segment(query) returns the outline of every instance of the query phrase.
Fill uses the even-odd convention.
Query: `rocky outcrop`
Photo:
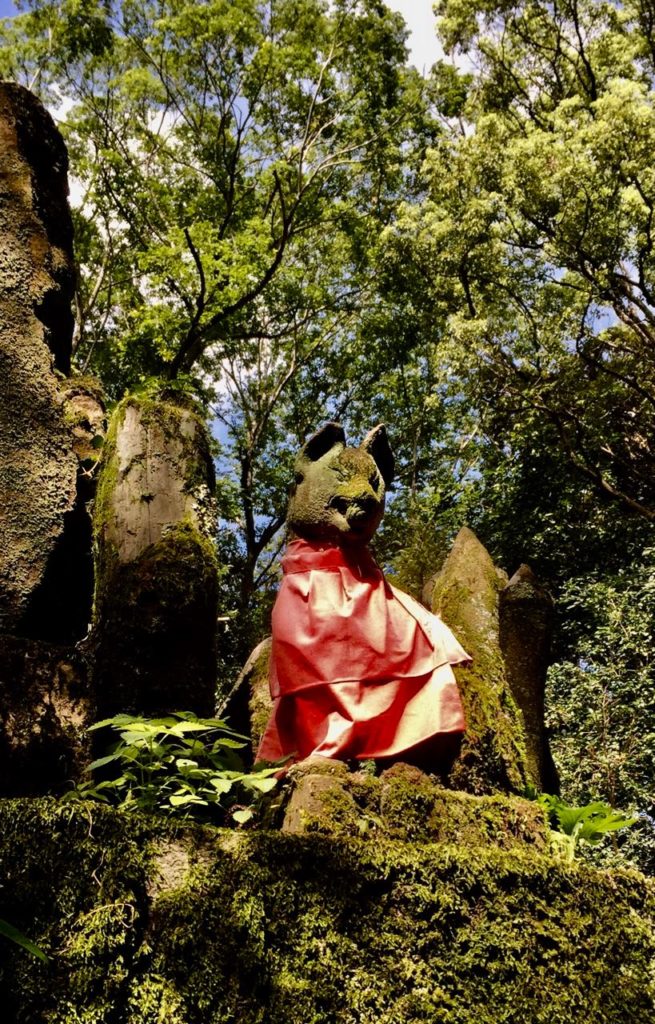
[[[478,796],[446,789],[414,766],[399,762],[376,777],[363,770],[352,772],[341,762],[314,756],[290,767],[284,781],[282,831],[294,834],[318,834],[334,838],[357,837],[373,842],[383,838],[414,842],[436,842],[447,845],[455,844],[471,848],[548,851],[549,833],[544,810],[538,803],[503,794]]]
[[[67,156],[63,141],[50,116],[32,94],[17,85],[0,83],[0,534],[0,790],[1,794],[60,792],[82,774],[89,754],[85,730],[93,719],[87,658],[72,646],[88,632],[93,592],[92,533],[87,503],[93,492],[95,462],[103,435],[104,407],[98,382],[63,377],[70,369],[74,276],[71,215],[68,207]]]
[[[469,528],[462,528],[435,582],[432,596],[434,612],[440,615],[472,657],[472,665],[455,667],[455,673],[462,697],[466,721],[466,730],[460,751],[449,774],[448,783],[453,788],[479,794],[497,791],[521,793],[531,779],[528,768],[523,721],[509,687],[499,640],[499,593],[508,583],[505,574],[496,569],[487,551]]]
[[[94,631],[96,655],[95,683],[100,714],[131,710],[148,714],[184,708],[207,716],[213,712],[216,680],[217,563],[212,536],[215,528],[213,463],[204,424],[191,409],[162,400],[131,397],[120,403],[113,415],[103,457],[94,514],[96,549],[96,590]]]
[[[655,891],[638,872],[602,872],[581,864],[563,865],[534,845],[487,845],[465,835],[475,824],[469,816],[459,834],[454,821],[447,842],[398,841],[373,824],[375,840],[254,830],[241,832],[206,828],[98,806],[65,806],[36,800],[0,802],[0,876],[7,882],[0,891],[0,913],[50,954],[48,965],[5,943],[0,960],[0,998],[7,1021],[114,1021],[118,1024],[338,1024],[541,1024],[583,1021],[587,1024],[642,1024],[653,1019],[652,957],[655,952]],[[405,787],[403,806],[411,799],[411,783]]]

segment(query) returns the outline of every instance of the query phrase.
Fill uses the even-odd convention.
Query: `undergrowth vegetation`
[[[193,819],[218,825],[244,824],[254,818],[259,800],[276,788],[279,766],[257,765],[248,772],[238,752],[247,746],[248,739],[233,730],[223,720],[199,718],[191,712],[178,711],[157,719],[125,714],[102,720],[91,727],[90,732],[108,731],[113,738],[108,752],[91,763],[88,770],[89,778],[78,784],[63,797],[67,802],[84,800],[99,801],[128,811],[137,810]]]

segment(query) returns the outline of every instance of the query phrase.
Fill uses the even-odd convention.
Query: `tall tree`
[[[80,276],[77,297],[76,363],[80,369],[98,373],[113,398],[151,378],[195,378],[211,407],[227,463],[236,467],[237,488],[224,486],[224,514],[233,524],[224,537],[239,582],[229,601],[246,610],[257,588],[269,579],[286,502],[285,488],[293,450],[320,419],[344,414],[373,383],[380,363],[380,337],[361,329],[376,292],[372,252],[401,195],[405,193],[437,127],[425,104],[421,77],[407,66],[403,20],[378,0],[201,0],[28,0],[22,16],[3,22],[0,73],[36,88],[61,113],[77,192],[76,231]],[[394,360],[393,338],[385,335],[385,368]]]
[[[618,4],[583,0],[468,3],[463,0],[445,0],[437,5],[443,42],[448,51],[464,51],[475,72],[465,74],[441,67],[441,109],[449,125],[425,163],[426,202],[409,205],[389,236],[388,259],[395,265],[404,289],[423,290],[434,312],[448,317],[449,341],[438,353],[444,376],[451,375],[451,399],[472,410],[479,421],[484,465],[497,464],[518,486],[533,469],[531,486],[542,486],[545,452],[554,453],[572,472],[554,466],[552,479],[572,501],[569,514],[588,506],[614,505],[618,514],[649,523],[655,519],[654,433],[655,421],[655,258],[652,223],[655,185],[651,156],[655,135],[655,106],[652,86],[655,73],[655,30],[646,0]]]

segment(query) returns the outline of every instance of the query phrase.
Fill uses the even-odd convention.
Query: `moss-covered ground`
[[[274,832],[224,832],[121,813],[98,806],[61,805],[47,799],[0,801],[0,914],[38,941],[51,957],[46,965],[4,942],[1,948],[0,999],[3,1021],[27,1024],[352,1024],[636,1024],[653,1021],[654,890],[642,876],[632,873],[605,873],[583,866],[564,866],[531,848],[509,850],[381,839],[376,842]]]

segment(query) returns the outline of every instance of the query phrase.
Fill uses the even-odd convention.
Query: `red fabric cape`
[[[412,598],[389,585],[367,549],[350,552],[337,546],[294,540],[282,558],[283,580],[273,611],[270,686],[274,708],[258,752],[258,759],[277,760],[290,754],[299,760],[314,754],[346,760],[395,756],[438,734],[464,731],[465,725],[460,698],[451,665],[471,660],[446,625]]]

